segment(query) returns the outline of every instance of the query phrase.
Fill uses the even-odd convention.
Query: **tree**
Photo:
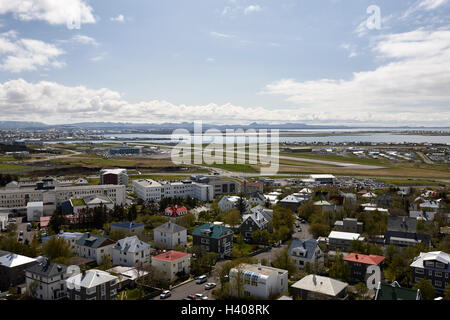
[[[58,233],[60,232],[62,226],[67,224],[67,220],[65,216],[62,212],[61,210],[57,210],[52,216],[49,222],[49,226],[52,231],[57,234]]]
[[[51,260],[68,258],[71,257],[72,253],[70,245],[65,239],[52,236],[43,246],[43,253]]]
[[[295,262],[290,256],[288,252],[288,248],[286,248],[279,252],[275,258],[272,263],[274,267],[286,270],[288,271],[288,274],[294,274],[297,270],[297,268]]]
[[[450,300],[450,285],[447,285],[444,292],[444,299],[446,300]]]
[[[100,267],[99,265],[99,269],[106,270],[112,268],[112,261],[109,255],[105,254],[102,257],[102,261]]]
[[[234,267],[235,271],[231,274],[233,276],[230,280],[230,295],[237,298],[241,299],[244,298],[244,291],[245,281],[243,273],[241,269],[241,265],[240,264]]]
[[[316,223],[314,223],[310,225],[309,231],[313,236],[315,238],[321,237],[325,237],[329,235],[331,229],[328,225]]]
[[[241,214],[239,210],[235,209],[234,209],[226,213],[224,220],[225,220],[224,222],[229,225],[233,227],[240,224],[241,220]]]
[[[241,215],[245,214],[247,211],[247,202],[243,195],[244,194],[240,194],[238,200],[236,202],[236,208],[240,214]]]
[[[368,290],[368,289],[365,283],[361,282],[359,284],[358,282],[355,286],[356,291],[359,297],[364,300],[366,297]]]
[[[252,233],[252,240],[257,243],[262,244],[267,244],[270,238],[270,233],[266,230],[257,230]]]
[[[423,300],[433,300],[435,296],[435,289],[432,284],[430,280],[422,279],[414,285],[413,289],[416,290],[420,290],[420,293]]]
[[[329,273],[331,278],[338,279],[345,282],[349,280],[350,274],[350,268],[348,264],[343,260],[343,256],[340,252],[335,258],[335,260],[332,264],[330,268]]]
[[[111,231],[108,236],[111,240],[117,241],[126,237],[129,235],[128,233],[121,229],[117,229],[112,231]]]

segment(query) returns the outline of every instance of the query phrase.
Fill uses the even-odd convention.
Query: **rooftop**
[[[1,256],[0,257],[0,265],[2,266],[11,268],[30,263],[34,262],[38,262],[37,261],[36,259],[25,256],[20,255],[13,253],[8,253],[8,254]]]
[[[331,278],[315,275],[310,275],[306,276],[291,286],[294,288],[319,293],[331,296],[337,296],[343,289],[347,288],[348,284]]]
[[[175,261],[179,259],[184,258],[188,256],[190,256],[190,254],[182,252],[176,251],[170,250],[172,251],[169,251],[153,257],[152,259],[162,260],[167,261]]]
[[[328,237],[329,238],[339,239],[346,240],[357,240],[360,236],[361,235],[357,233],[343,232],[335,231],[331,231]]]
[[[371,265],[378,265],[385,260],[385,256],[371,255],[367,255],[356,253],[351,253],[343,259],[346,261],[354,262]]]

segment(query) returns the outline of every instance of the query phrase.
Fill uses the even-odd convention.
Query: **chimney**
[[[358,254],[356,254],[355,257],[358,261]]]

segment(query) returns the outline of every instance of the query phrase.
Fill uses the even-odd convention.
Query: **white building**
[[[281,269],[266,266],[246,264],[241,264],[236,268],[232,268],[229,273],[230,284],[230,294],[236,297],[242,295],[245,297],[256,297],[266,299],[284,294],[288,291],[288,271]],[[238,288],[243,285],[242,292],[238,293]]]
[[[187,246],[187,229],[172,222],[168,222],[154,229],[154,244],[159,248],[169,249],[173,249],[175,245]]]
[[[172,182],[159,182],[149,179],[144,179],[140,180],[133,180],[132,185],[137,197],[145,201],[152,201],[159,202],[163,198],[180,198],[191,197],[203,201],[212,201],[214,196],[214,191],[211,185],[197,183],[192,181]]]
[[[349,247],[350,246],[352,241],[358,240],[362,241],[365,239],[361,237],[359,233],[344,232],[336,231],[331,231],[328,237],[329,249],[330,250],[334,251],[338,249],[342,251],[346,251]]]
[[[289,247],[288,252],[291,257],[295,262],[298,269],[303,269],[309,262],[311,266],[314,265],[321,267],[324,265],[324,254],[320,248],[317,240],[313,239],[306,240],[302,240],[294,239]]]
[[[43,202],[28,202],[27,207],[27,221],[30,222],[35,222],[40,221],[40,216],[41,218],[44,214],[44,206]]]
[[[121,185],[91,185],[85,186],[81,185],[77,186],[59,186],[56,181],[52,183],[48,182],[49,185],[40,184],[36,187],[15,187],[5,188],[0,190],[0,207],[9,208],[26,208],[28,202],[44,202],[44,215],[52,215],[57,205],[72,198],[81,198],[91,196],[105,196],[112,200],[115,204],[120,205],[125,202],[126,192],[126,187]],[[46,213],[46,208],[50,209]]]
[[[162,277],[170,281],[171,282],[177,280],[177,274],[184,272],[186,274],[190,274],[190,264],[191,254],[175,251],[168,251],[168,252],[152,257],[152,266],[162,272]]]
[[[86,233],[78,239],[75,243],[76,248],[78,256],[86,258],[93,259],[100,265],[103,261],[103,256],[107,256],[112,259],[112,252],[115,242],[109,239],[99,236],[88,233]]]
[[[71,249],[74,254],[78,254],[78,248],[76,244],[76,241],[81,238],[84,234],[82,233],[72,233],[68,232],[60,231],[60,233],[55,236],[55,237],[59,239],[60,238],[64,239],[70,246]],[[42,238],[42,243],[44,244],[51,239],[51,236],[47,236]]]
[[[150,245],[142,241],[136,236],[132,236],[120,240],[113,246],[112,253],[112,257],[113,265],[116,265],[132,267],[141,267],[150,265],[151,261],[151,249]]]

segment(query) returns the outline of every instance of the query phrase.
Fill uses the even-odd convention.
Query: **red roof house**
[[[166,208],[164,213],[162,215],[166,217],[173,218],[178,218],[187,214],[189,214],[189,213],[186,208],[187,207],[181,206],[176,205],[171,207]]]

